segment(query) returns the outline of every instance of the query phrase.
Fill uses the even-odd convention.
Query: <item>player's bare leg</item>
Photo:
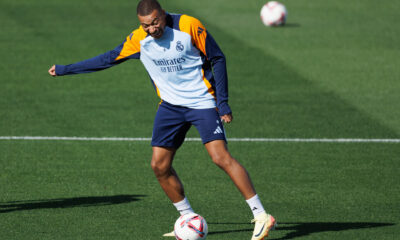
[[[160,185],[166,194],[173,203],[181,202],[184,198],[184,189],[182,184],[174,169],[172,168],[172,164],[173,160],[176,150],[171,148],[157,147],[153,147],[153,153],[151,162],[151,166],[158,181]]]
[[[270,215],[266,213],[256,193],[250,178],[245,168],[235,159],[231,156],[227,148],[225,141],[221,140],[216,140],[205,144],[205,146],[214,163],[226,172],[230,177],[236,186],[245,198],[251,209],[255,218],[251,221],[255,223],[255,227],[253,233],[252,240],[259,240],[263,239],[268,236],[269,231],[274,228],[276,224],[274,218]]]
[[[168,197],[170,199],[181,215],[193,212],[188,200],[185,198],[183,186],[176,172],[172,167],[173,160],[176,150],[171,148],[157,147],[153,147],[153,154],[151,164],[151,166],[160,185]],[[168,237],[175,237],[174,233],[173,231],[162,235]]]
[[[228,174],[245,199],[249,199],[255,195],[256,193],[252,183],[248,174],[244,167],[235,159],[231,156],[227,149],[225,141],[221,140],[217,140],[204,144],[207,150],[214,163]]]

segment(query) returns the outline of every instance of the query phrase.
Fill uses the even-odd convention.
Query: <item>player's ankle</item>
[[[180,214],[181,215],[189,214],[190,213],[194,213],[193,209],[192,209],[190,204],[186,197],[181,201],[176,203],[173,203],[173,204],[176,208]]]

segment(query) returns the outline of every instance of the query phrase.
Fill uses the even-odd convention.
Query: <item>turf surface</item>
[[[282,28],[265,28],[257,16],[264,1],[165,1],[161,4],[170,12],[188,13],[201,19],[227,56],[230,81],[230,102],[236,120],[226,128],[228,137],[309,138],[400,138],[400,93],[399,45],[400,29],[394,26],[399,20],[400,3],[378,4],[374,1],[284,1],[289,11],[288,25]],[[102,72],[56,78],[49,77],[46,70],[53,64],[67,64],[100,54],[117,46],[138,24],[135,15],[135,1],[87,1],[1,0],[0,5],[0,56],[3,60],[0,66],[0,136],[150,137],[158,100],[140,61],[130,61]],[[149,165],[151,150],[148,142],[0,141],[0,239],[161,239],[161,234],[170,230],[177,214],[158,185]],[[229,148],[248,170],[267,210],[276,216],[280,223],[277,231],[271,233],[271,239],[395,239],[400,233],[400,145],[383,143],[253,143],[231,142]],[[251,216],[248,207],[225,174],[213,165],[199,142],[186,142],[176,156],[175,167],[180,174],[192,206],[208,220],[210,233],[208,239],[249,239],[252,231]],[[190,131],[189,137],[198,137],[196,131]]]

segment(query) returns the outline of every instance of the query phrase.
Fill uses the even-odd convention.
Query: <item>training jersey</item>
[[[221,116],[231,112],[228,103],[228,90],[226,64],[225,56],[213,38],[200,21],[192,16],[166,13],[166,25],[162,38],[156,39],[146,33],[141,26],[128,35],[121,45],[110,51],[90,59],[68,65],[56,65],[56,75],[62,75],[93,72],[105,69],[130,59],[140,59],[147,71],[158,95],[162,100],[174,105],[196,109],[217,108]]]

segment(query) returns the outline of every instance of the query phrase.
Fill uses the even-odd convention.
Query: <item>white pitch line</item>
[[[66,141],[151,141],[151,138],[132,138],[112,137],[69,137],[49,136],[5,136],[1,137],[0,135],[0,140],[45,140]]]
[[[321,138],[322,139],[314,138],[230,138],[229,141],[250,142],[313,142],[340,143],[400,143],[400,139],[364,139],[354,138],[356,139],[348,138],[339,138],[335,139]]]
[[[377,139],[355,138],[338,138],[334,139],[328,138],[228,138],[228,141],[235,142],[309,142],[332,143],[400,143],[400,139]],[[129,141],[146,142],[151,141],[151,138],[134,138],[112,137],[69,137],[47,136],[0,136],[0,140],[42,140],[65,141]],[[186,138],[185,141],[201,141],[201,138]]]

